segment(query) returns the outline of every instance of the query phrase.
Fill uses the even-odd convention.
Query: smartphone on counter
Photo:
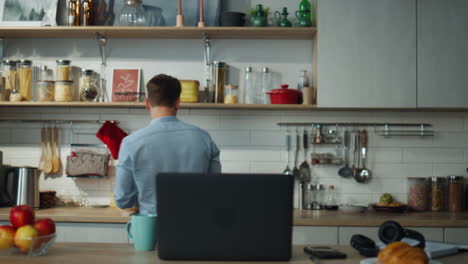
[[[343,259],[347,257],[347,255],[346,254],[335,249],[329,247],[313,246],[306,246],[308,247],[304,247],[304,252],[308,254],[312,260],[319,259]]]

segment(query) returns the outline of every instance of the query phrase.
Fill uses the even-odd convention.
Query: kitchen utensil
[[[46,130],[45,136],[46,138],[46,159],[45,157],[43,172],[47,174],[52,173],[53,169],[52,153],[51,146],[51,129],[49,126]]]
[[[345,165],[340,170],[339,168],[338,174],[342,177],[347,178],[351,176],[352,176],[353,172],[352,168],[349,165],[349,156],[350,138],[350,134],[348,130],[347,129],[344,133],[344,145]]]
[[[53,130],[53,150],[52,157],[53,169],[52,173],[58,173],[60,170],[61,164],[58,152],[58,128],[55,126]]]
[[[295,152],[294,163],[294,167],[292,172],[294,176],[297,181],[302,181],[300,172],[297,166],[298,154],[299,154],[300,142],[300,136],[298,131],[296,131],[296,139]]]
[[[205,27],[204,16],[204,0],[200,0],[200,7],[199,18],[198,27]]]
[[[270,98],[271,104],[297,104],[298,98],[301,93],[301,92],[298,91],[294,89],[288,89],[289,85],[281,85],[281,89],[275,89],[266,93],[270,95]]]
[[[301,176],[302,181],[306,183],[310,183],[311,179],[311,174],[310,167],[307,161],[308,145],[308,134],[306,129],[304,129],[303,136],[304,160],[301,164],[299,168]]]
[[[41,155],[39,163],[38,169],[42,171],[44,170],[46,157],[47,155],[46,150],[47,152],[46,145],[46,132],[44,127],[42,127],[41,130]]]
[[[289,167],[290,162],[290,158],[291,142],[291,137],[289,133],[287,133],[286,136],[286,141],[287,159],[287,165],[285,170],[283,171],[283,175],[293,175],[293,174]]]
[[[359,136],[357,131],[354,132],[353,149],[353,159],[352,172],[352,176],[355,177],[356,177],[359,166],[359,156],[360,156],[358,151],[359,147]]]
[[[183,27],[184,25],[184,16],[182,14],[182,0],[178,0],[178,13],[176,17],[176,27]]]
[[[357,175],[356,180],[361,183],[365,183],[369,181],[371,179],[372,175],[371,171],[370,170],[366,168],[367,152],[367,142],[368,138],[367,135],[368,135],[366,130],[364,129],[361,133],[361,148],[362,148],[361,152],[362,156],[362,168],[359,172],[359,175]]]

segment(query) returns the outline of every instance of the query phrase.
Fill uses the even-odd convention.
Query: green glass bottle
[[[310,27],[312,24],[312,10],[311,3],[307,0],[302,0],[299,5],[299,9],[296,13],[296,17],[298,18],[298,26],[305,27]]]

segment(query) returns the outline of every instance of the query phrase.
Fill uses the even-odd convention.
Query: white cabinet
[[[293,226],[293,235],[292,239],[294,244],[303,245],[335,245],[339,242],[337,241],[338,237],[338,227],[334,226]]]
[[[416,0],[318,0],[318,33],[317,37],[318,45],[318,107],[324,107],[416,107]]]
[[[104,243],[129,243],[125,230],[125,224],[116,224],[94,223],[56,223],[57,238],[56,241],[59,242],[81,242]]]
[[[418,0],[418,21],[417,25],[418,45],[418,107],[468,107],[468,30],[468,17],[467,13],[468,7],[468,1],[464,0]]]

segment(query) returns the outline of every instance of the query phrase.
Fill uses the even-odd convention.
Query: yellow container
[[[199,102],[199,82],[195,80],[180,80],[180,81],[182,88],[182,92],[180,98],[182,103],[194,103]]]

